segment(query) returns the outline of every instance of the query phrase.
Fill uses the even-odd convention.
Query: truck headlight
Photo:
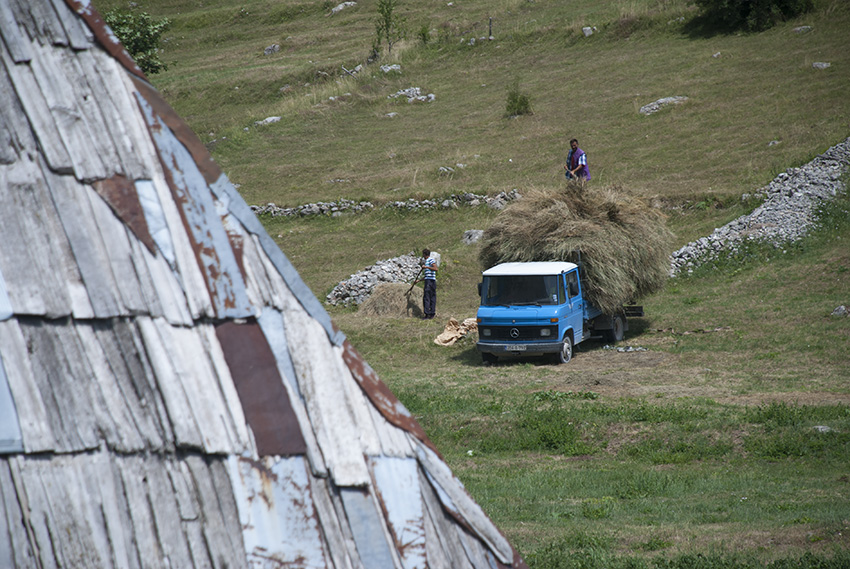
[[[489,328],[481,328],[480,331],[482,335],[482,336],[489,337],[491,336],[491,329]]]
[[[540,332],[540,336],[545,337],[551,336],[551,329],[549,328],[541,328]]]

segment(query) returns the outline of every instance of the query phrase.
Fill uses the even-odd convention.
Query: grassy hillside
[[[760,34],[726,34],[704,28],[693,5],[684,0],[493,0],[401,0],[411,36],[372,65],[365,65],[374,37],[375,0],[329,15],[336,2],[261,0],[141,0],[141,9],[173,21],[161,54],[170,69],[150,79],[211,150],[248,202],[288,206],[346,198],[385,203],[392,200],[561,186],[568,139],[576,137],[588,153],[595,186],[618,185],[664,210],[679,246],[748,211],[740,199],[789,167],[800,165],[850,134],[850,5],[842,0],[816,0],[817,11]],[[475,315],[478,248],[460,243],[464,229],[485,229],[498,213],[485,208],[406,214],[383,210],[334,218],[262,220],[319,299],[338,282],[376,261],[428,247],[443,253],[436,321],[366,318],[349,309],[331,309],[335,321],[422,423],[456,473],[533,567],[757,567],[776,559],[801,568],[832,558],[835,567],[850,565],[850,365],[850,319],[829,317],[838,304],[850,305],[850,204],[841,201],[817,236],[784,252],[767,250],[674,282],[644,302],[647,317],[634,322],[624,344],[647,350],[621,353],[590,342],[564,367],[529,360],[484,368],[470,338],[446,349],[432,343],[447,318]],[[508,88],[518,80],[535,113],[517,118],[504,117]],[[638,108],[665,96],[688,96],[688,102],[647,117]],[[387,97],[411,86],[436,95],[433,103],[412,104]],[[101,12],[126,0],[94,0]],[[383,73],[380,64],[400,64],[401,73]],[[825,71],[811,68],[816,60],[832,63]],[[281,116],[275,124],[254,125],[269,116]],[[416,33],[425,26],[430,41],[423,43]],[[452,176],[439,175],[440,166],[455,168]],[[584,25],[597,28],[589,38],[580,31]],[[275,43],[281,51],[263,55]]]

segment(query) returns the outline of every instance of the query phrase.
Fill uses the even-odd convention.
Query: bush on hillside
[[[796,17],[813,9],[814,5],[813,0],[696,0],[697,5],[702,7],[706,16],[731,29],[746,29],[750,31],[761,31],[771,27],[780,21]]]
[[[507,96],[505,117],[514,117],[529,114],[533,114],[529,96],[521,91],[519,85],[519,81],[517,80],[510,85]]]
[[[668,277],[671,234],[665,225],[663,214],[618,188],[589,188],[577,183],[569,183],[564,190],[531,190],[523,193],[523,198],[506,208],[483,234],[479,260],[484,270],[502,262],[555,261],[581,262],[586,280],[585,298],[607,313],[614,313],[624,304],[641,298],[662,288]]]
[[[170,27],[171,23],[168,17],[155,21],[151,15],[145,12],[134,10],[113,9],[104,15],[104,22],[110,27],[127,51],[133,58],[144,73],[149,75],[167,70],[167,65],[159,59],[159,45],[162,34]]]

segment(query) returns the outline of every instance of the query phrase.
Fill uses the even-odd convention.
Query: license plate
[[[505,350],[506,351],[524,351],[526,350],[526,346],[524,345],[506,345]]]

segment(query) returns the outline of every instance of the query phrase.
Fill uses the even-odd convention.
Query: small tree
[[[167,65],[159,59],[159,45],[162,34],[170,27],[171,23],[168,17],[155,21],[151,15],[145,12],[133,10],[112,9],[104,15],[104,21],[112,30],[128,52],[134,59],[141,70],[146,74],[154,74],[167,69]]]
[[[398,6],[398,0],[378,0],[377,7],[378,15],[375,21],[376,31],[376,41],[373,47],[373,52],[379,52],[383,43],[386,43],[388,53],[390,53],[394,44],[405,38],[406,34],[405,23],[405,19],[399,15],[396,10]]]
[[[696,0],[696,4],[702,7],[706,16],[731,29],[746,29],[750,31],[761,31],[771,27],[780,21],[796,17],[813,9],[814,4],[812,0]]]

